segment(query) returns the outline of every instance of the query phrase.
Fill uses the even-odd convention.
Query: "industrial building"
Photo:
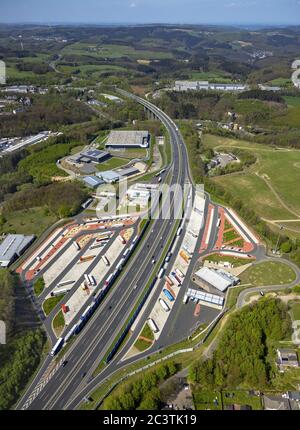
[[[111,184],[119,181],[121,177],[122,176],[118,173],[110,170],[110,171],[101,172],[97,173],[97,177],[101,179],[106,183],[107,183]]]
[[[101,178],[100,178],[96,176],[87,176],[83,178],[83,180],[87,186],[94,189],[95,188],[105,183],[104,182]]]
[[[87,164],[92,162],[97,163],[101,163],[105,161],[110,158],[111,158],[111,155],[107,152],[99,150],[94,149],[92,150],[88,150],[83,152],[76,156],[71,158],[71,162],[72,161],[76,163],[85,163]]]
[[[202,90],[223,91],[234,92],[245,91],[251,88],[245,84],[236,84],[232,83],[228,84],[220,83],[210,83],[207,81],[175,81],[174,91],[183,91],[194,90],[198,91]]]
[[[35,239],[35,235],[28,236],[13,234],[8,234],[0,246],[0,267],[7,267],[14,262],[17,258],[21,256],[24,252],[31,244]]]
[[[148,131],[117,131],[113,130],[115,131],[111,131],[105,146],[108,148],[115,148],[113,149],[122,148],[149,148],[150,135]]]
[[[137,174],[140,173],[140,170],[134,166],[133,166],[122,169],[120,169],[119,168],[118,173],[124,177],[132,176]]]
[[[224,292],[231,286],[237,285],[239,282],[238,278],[223,270],[219,269],[212,269],[207,267],[203,267],[194,274],[196,279],[200,284],[203,289],[210,288],[214,288],[222,292]]]

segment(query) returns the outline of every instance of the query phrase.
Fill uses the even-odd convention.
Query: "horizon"
[[[20,0],[2,0],[0,24],[24,25],[28,24],[51,25],[103,25],[107,26],[120,25],[206,25],[225,26],[300,26],[300,0],[185,0],[184,6],[180,0],[85,0],[84,4],[79,0],[47,0],[41,3],[37,0],[29,0],[25,2]]]

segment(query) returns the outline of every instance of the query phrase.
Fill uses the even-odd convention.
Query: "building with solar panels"
[[[15,234],[9,234],[0,245],[0,267],[4,268],[10,265],[25,252],[25,251],[32,243],[35,239],[35,235],[27,236]]]
[[[108,152],[95,149],[91,149],[80,153],[79,157],[77,157],[77,162],[89,163],[92,162],[97,163],[101,163],[105,161],[110,158],[111,158],[111,156]]]

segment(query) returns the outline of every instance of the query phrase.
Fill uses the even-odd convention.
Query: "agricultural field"
[[[203,140],[204,146],[210,148],[228,150],[232,148],[237,148],[249,150],[257,156],[257,162],[244,172],[212,178],[212,180],[226,188],[235,196],[253,207],[259,216],[267,220],[273,221],[278,220],[284,222],[284,220],[300,220],[300,188],[295,186],[300,180],[300,151],[291,149],[278,149],[245,141],[209,135],[204,135]]]
[[[291,283],[296,280],[296,275],[294,271],[291,267],[284,263],[278,262],[269,261],[257,264],[256,264],[247,269],[240,277],[242,284],[251,284],[254,286],[282,285]]]
[[[90,44],[78,42],[63,49],[62,52],[63,55],[77,55],[81,56],[86,55],[94,57],[100,59],[104,58],[117,59],[115,58],[129,57],[137,60],[139,59],[143,60],[156,59],[165,59],[172,58],[172,54],[170,52],[145,50],[137,50],[130,46],[107,44]]]

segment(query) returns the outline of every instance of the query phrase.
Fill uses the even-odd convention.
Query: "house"
[[[270,396],[264,395],[263,397],[263,401],[264,409],[267,410],[290,410],[290,404],[288,399],[277,396]]]
[[[296,351],[292,349],[282,348],[278,348],[277,351],[277,363],[281,371],[284,371],[285,368],[290,367],[298,367],[299,365],[297,353]]]

